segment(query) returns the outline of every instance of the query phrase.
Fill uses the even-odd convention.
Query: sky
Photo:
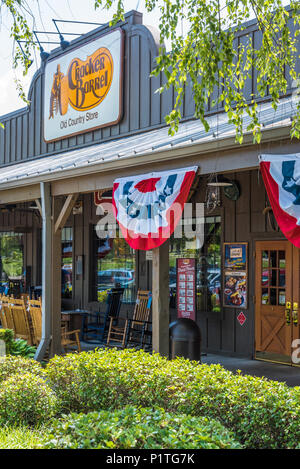
[[[34,74],[40,66],[40,59],[38,51],[26,77],[23,77],[22,70],[13,70],[12,64],[13,48],[13,41],[10,37],[10,30],[11,22],[9,16],[3,8],[1,13],[0,34],[0,115],[2,115],[23,107],[27,105],[19,98],[15,83],[15,77],[21,80],[24,89],[27,95],[31,80]],[[107,23],[112,17],[112,12],[104,11],[100,9],[94,10],[94,0],[26,0],[31,7],[35,18],[35,23],[32,28],[39,31],[56,31],[52,19],[58,19]],[[125,0],[125,10],[129,11],[134,9],[144,13],[144,24],[155,26],[158,20],[158,13],[153,13],[149,14],[143,9],[144,3],[142,0]],[[88,25],[68,24],[57,23],[62,33],[69,32],[84,33],[93,29],[98,26]],[[53,36],[39,35],[39,39],[53,40]],[[48,51],[58,46],[54,45],[43,45],[44,49]],[[65,39],[69,39],[73,37],[66,36]]]
[[[23,77],[22,70],[14,70],[12,66],[13,48],[14,45],[10,35],[11,20],[9,15],[2,6],[0,9],[0,116],[23,107],[26,105],[18,95],[15,84],[15,78],[20,79],[26,95],[30,85],[31,80],[34,74],[40,66],[40,59],[38,51],[26,77]],[[34,30],[56,32],[52,19],[81,21],[105,23],[110,21],[113,14],[113,10],[108,11],[100,9],[94,10],[94,0],[25,0],[32,10],[35,22],[32,26]],[[125,11],[136,10],[142,12],[144,16],[143,20],[144,24],[157,27],[159,19],[159,10],[149,14],[145,11],[144,4],[144,0],[124,0]],[[62,33],[72,32],[82,34],[95,28],[97,26],[63,23],[58,23],[60,29]],[[53,40],[54,35],[39,35],[39,39]],[[44,49],[48,52],[58,46],[54,45],[43,45]],[[288,4],[290,0],[283,0],[283,4]],[[65,36],[65,39],[71,39],[73,36]],[[184,34],[187,30],[183,24]],[[167,43],[167,49],[171,46]]]

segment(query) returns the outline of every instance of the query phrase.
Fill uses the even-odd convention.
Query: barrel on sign
[[[192,360],[201,361],[201,335],[200,330],[196,322],[190,319],[186,318],[180,318],[170,324],[169,328],[170,340],[170,358],[173,359],[177,357],[183,357]]]

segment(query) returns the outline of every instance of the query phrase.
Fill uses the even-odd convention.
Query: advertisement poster
[[[231,272],[226,271],[224,275],[224,306],[236,307],[243,308],[247,308],[247,292],[246,285],[247,279],[246,272]]]
[[[178,318],[187,318],[191,319],[195,321],[196,319],[196,260],[193,258],[178,258],[177,261],[177,312]]]
[[[224,257],[225,263],[224,261],[224,266],[225,270],[228,269],[232,270],[245,271],[247,270],[247,245],[242,243],[238,244],[239,243],[224,243],[224,251],[225,249]]]
[[[247,308],[247,289],[248,280],[247,251],[247,243],[224,243],[224,263],[223,286],[224,291],[223,298],[223,305],[228,307]]]
[[[54,59],[47,62],[45,68],[44,107],[44,138],[47,143],[59,139],[117,123],[121,119],[122,109],[122,96],[123,54],[123,33],[120,28],[115,30],[83,45],[61,55]]]

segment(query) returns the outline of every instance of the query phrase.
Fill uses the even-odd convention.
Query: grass
[[[44,437],[45,433],[45,429],[41,428],[36,428],[34,429],[26,427],[2,427],[0,430],[0,449],[35,449],[39,447],[43,442]]]

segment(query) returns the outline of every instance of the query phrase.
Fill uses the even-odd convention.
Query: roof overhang
[[[0,203],[7,203],[15,201],[33,200],[39,197],[39,183],[50,182],[52,195],[90,192],[110,187],[116,177],[122,177],[156,169],[160,170],[197,164],[201,174],[209,174],[213,172],[225,172],[258,168],[258,153],[279,152],[283,142],[291,146],[289,152],[299,151],[299,141],[290,140],[290,120],[291,97],[281,101],[276,111],[277,119],[272,113],[270,104],[266,104],[261,113],[265,117],[262,141],[259,145],[253,143],[253,134],[246,133],[242,144],[236,144],[234,126],[228,124],[223,115],[210,117],[210,131],[206,133],[200,123],[195,120],[180,124],[178,133],[171,137],[166,127],[98,144],[83,148],[28,161],[1,168],[0,177]]]

